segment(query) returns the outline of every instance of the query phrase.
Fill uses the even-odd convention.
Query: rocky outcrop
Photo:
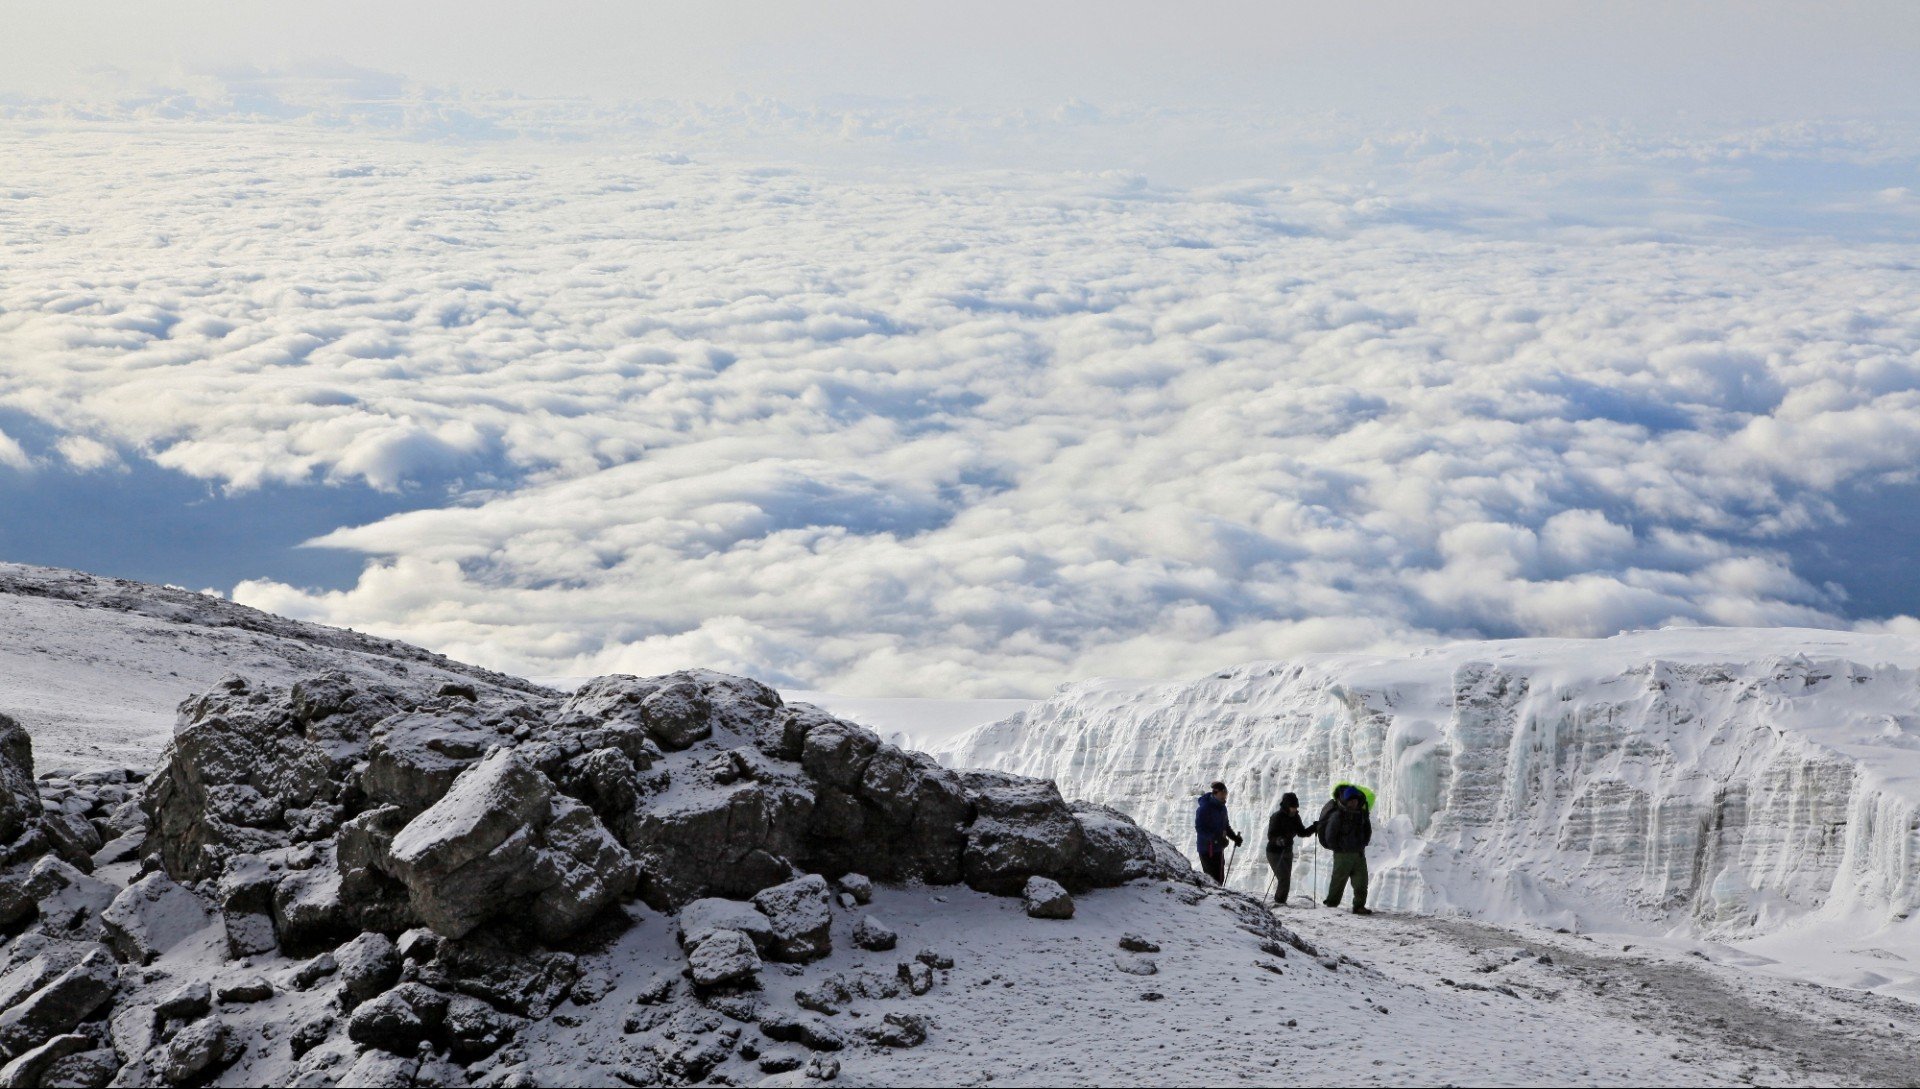
[[[0,929],[14,934],[0,963],[0,1060],[24,1085],[64,1070],[121,1084],[200,1084],[271,1056],[302,1083],[515,1083],[528,1072],[515,1042],[529,1025],[599,1001],[617,984],[583,969],[580,949],[600,947],[650,908],[670,914],[684,959],[684,986],[646,987],[627,1030],[654,1040],[632,1079],[697,1081],[744,1044],[737,1023],[758,1021],[763,1037],[812,1049],[917,1046],[927,1024],[905,1013],[879,1017],[859,1033],[763,1009],[762,975],[799,973],[843,942],[867,956],[893,950],[900,936],[866,910],[878,882],[962,883],[1003,896],[1115,884],[1139,878],[1190,879],[1177,853],[1112,810],[1069,806],[1050,782],[997,773],[958,773],[750,680],[696,670],[658,678],[604,677],[563,698],[453,684],[413,689],[322,673],[281,689],[232,678],[181,705],[178,730],[153,775],[85,772],[36,781],[25,731],[0,718]],[[912,997],[936,986],[936,968],[920,958],[804,991],[828,1014],[854,996]],[[259,1032],[289,1002],[299,1015]]]

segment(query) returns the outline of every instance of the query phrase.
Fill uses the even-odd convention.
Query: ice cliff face
[[[1423,911],[1455,911],[1585,928],[1611,926],[1737,937],[1818,913],[1873,927],[1904,924],[1920,900],[1920,640],[1797,630],[1692,629],[1629,633],[1607,640],[1532,640],[1461,644],[1395,657],[1336,656],[1248,665],[1187,684],[1090,683],[1070,686],[1024,715],[976,730],[946,747],[942,760],[1054,778],[1066,794],[1114,806],[1192,852],[1192,799],[1215,777],[1230,785],[1236,826],[1249,835],[1228,881],[1257,892],[1270,876],[1258,850],[1266,816],[1286,790],[1298,791],[1310,823],[1333,782],[1350,779],[1378,789],[1372,862],[1376,905]],[[1295,882],[1309,880],[1314,851],[1298,851]]]

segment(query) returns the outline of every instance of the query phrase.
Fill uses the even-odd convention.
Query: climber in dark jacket
[[[1305,826],[1299,814],[1299,802],[1296,794],[1289,792],[1284,794],[1280,805],[1269,818],[1267,829],[1266,858],[1277,882],[1275,901],[1276,905],[1285,905],[1289,899],[1294,858],[1294,839],[1312,836],[1317,830],[1319,825]]]
[[[1368,872],[1364,852],[1371,839],[1371,822],[1364,795],[1358,788],[1348,784],[1341,784],[1335,788],[1333,797],[1323,808],[1318,826],[1320,843],[1333,852],[1333,866],[1329,890],[1324,903],[1330,907],[1337,907],[1343,899],[1346,885],[1351,881],[1354,893],[1353,913],[1361,915],[1373,914],[1366,906],[1368,887]]]
[[[1217,781],[1212,784],[1210,792],[1200,795],[1197,800],[1195,826],[1198,852],[1204,872],[1218,883],[1225,884],[1225,845],[1230,841],[1237,846],[1243,842],[1241,836],[1231,828],[1226,802],[1228,793],[1225,783]]]

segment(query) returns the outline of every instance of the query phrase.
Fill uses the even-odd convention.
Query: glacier
[[[1756,963],[1786,961],[1819,945],[1822,981],[1920,995],[1920,639],[1907,636],[1799,629],[1666,628],[1599,639],[1534,639],[1464,642],[1391,654],[1333,654],[1243,665],[1183,684],[1100,680],[1070,685],[1021,714],[972,730],[939,748],[943,762],[1056,778],[1065,794],[1113,806],[1192,852],[1192,800],[1216,777],[1229,785],[1236,826],[1249,837],[1232,864],[1228,884],[1258,894],[1270,879],[1260,848],[1265,818],[1286,790],[1299,792],[1309,822],[1334,783],[1351,779],[1377,789],[1371,901],[1375,907],[1567,928],[1705,940],[1745,948]],[[1296,853],[1295,889],[1310,887],[1317,850]]]

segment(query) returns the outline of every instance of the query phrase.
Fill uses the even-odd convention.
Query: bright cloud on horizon
[[[322,506],[343,486],[447,493],[446,501],[324,534],[317,543],[367,558],[355,586],[312,590],[236,569],[235,599],[277,612],[394,634],[485,663],[551,676],[711,665],[815,689],[867,694],[1032,695],[1084,675],[1188,675],[1245,659],[1463,635],[1596,634],[1666,623],[1906,626],[1893,607],[1810,573],[1803,545],[1842,541],[1852,498],[1910,485],[1920,448],[1920,303],[1911,188],[1920,146],[1899,126],[1773,127],[1698,136],[1586,130],[1489,142],[1434,130],[1375,134],[1292,181],[1180,186],[1124,172],[971,172],[924,166],[845,171],[668,150],[660,140],[429,145],[283,125],[31,120],[13,122],[31,152],[0,183],[8,240],[0,286],[0,470],[60,481],[145,460],[232,490],[293,487]],[[761,119],[784,132],[831,120]],[[1814,171],[1821,186],[1775,184]]]

